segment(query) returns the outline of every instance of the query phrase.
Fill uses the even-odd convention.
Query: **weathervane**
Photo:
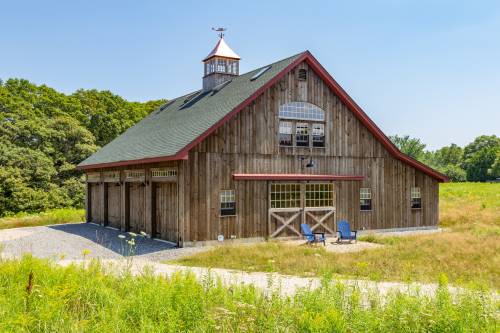
[[[216,28],[212,27],[212,30],[218,32],[219,34],[217,35],[221,38],[225,37],[224,36],[224,31],[225,31],[228,29],[221,27]]]

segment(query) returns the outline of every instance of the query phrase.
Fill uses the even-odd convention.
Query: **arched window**
[[[325,111],[313,104],[305,102],[290,102],[279,106],[279,138],[280,146],[291,147],[295,146],[298,147],[321,148],[325,147]]]

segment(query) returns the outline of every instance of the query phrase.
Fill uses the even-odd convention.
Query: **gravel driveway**
[[[131,236],[120,231],[88,223],[78,223],[76,224],[68,224],[0,230],[0,253],[6,257],[19,257],[26,253],[30,253],[36,257],[59,259],[82,259],[85,251],[87,258],[118,259],[129,253],[130,248],[124,239],[117,237],[124,234],[128,240]],[[177,248],[169,243],[137,236],[134,257],[152,261],[170,260],[175,259],[198,252],[206,250],[208,248]]]

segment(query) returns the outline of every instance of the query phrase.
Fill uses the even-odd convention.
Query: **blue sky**
[[[110,90],[130,100],[145,101],[151,99],[175,97],[200,88],[202,72],[201,60],[213,47],[218,37],[209,29],[214,26],[228,27],[226,41],[242,58],[240,69],[244,72],[308,49],[381,128],[387,134],[407,134],[421,138],[432,150],[451,143],[464,145],[480,134],[500,134],[500,1],[287,1],[93,1],[8,1],[0,0],[0,78],[19,77],[69,93],[79,88],[93,88]]]

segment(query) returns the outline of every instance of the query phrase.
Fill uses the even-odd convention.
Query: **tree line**
[[[143,103],[137,102],[130,102],[108,91],[86,90],[78,90],[72,94],[64,94],[44,85],[37,85],[22,79],[10,79],[4,82],[0,80],[0,217],[21,212],[38,212],[53,208],[83,206],[85,189],[82,173],[76,170],[75,166],[102,146],[106,144],[161,105],[165,100],[155,100]],[[500,177],[500,139],[494,135],[479,137],[463,148],[453,144],[435,151],[427,151],[424,144],[418,139],[407,136],[392,136],[392,140],[402,151],[449,176],[454,181],[485,181]]]
[[[20,212],[38,212],[53,208],[83,206],[85,189],[82,173],[75,169],[76,165],[162,104],[164,100],[157,100],[144,103],[130,102],[108,91],[86,90],[81,89],[69,95],[61,93],[45,85],[36,85],[24,79],[10,79],[4,82],[0,80],[0,217]]]
[[[417,138],[412,138],[408,136],[390,136],[391,141],[404,153],[439,171],[449,177],[451,181],[460,182],[468,181],[477,182],[482,182],[500,179],[500,138],[495,135],[483,135],[476,138],[470,143],[463,148],[455,144],[443,147],[434,151],[429,151],[425,149],[426,145]]]

